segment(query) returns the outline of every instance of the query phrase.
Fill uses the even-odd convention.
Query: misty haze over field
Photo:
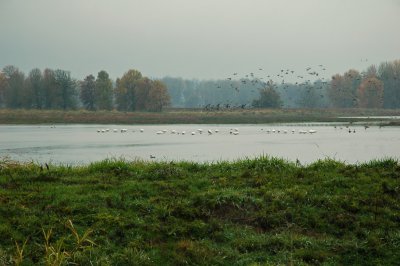
[[[234,72],[247,73],[262,68],[267,73],[274,74],[283,67],[302,72],[306,67],[322,64],[327,67],[326,78],[353,68],[361,71],[372,64],[398,59],[400,52],[400,36],[398,29],[400,22],[400,2],[393,0],[378,1],[374,0],[333,1],[306,0],[302,1],[288,0],[267,1],[263,0],[241,1],[217,0],[176,0],[164,1],[160,0],[138,1],[120,0],[116,1],[96,0],[81,1],[75,0],[64,1],[44,0],[31,1],[13,0],[1,0],[0,5],[0,68],[9,65],[15,65],[25,72],[37,67],[69,70],[75,78],[83,79],[87,75],[103,70],[107,70],[113,80],[130,68],[139,69],[146,76],[160,78],[167,76],[203,79],[222,79]]]

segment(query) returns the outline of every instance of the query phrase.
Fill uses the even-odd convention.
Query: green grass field
[[[72,111],[48,110],[14,110],[0,109],[0,124],[41,124],[64,123],[116,124],[233,124],[238,123],[249,124],[266,123],[289,122],[341,122],[362,121],[367,119],[338,118],[348,116],[400,116],[400,109],[393,110],[387,109],[255,109],[207,112],[200,109],[171,109],[161,112],[129,112],[107,111],[100,111],[94,112],[82,110]]]
[[[152,162],[107,160],[80,167],[56,166],[42,166],[34,164],[23,164],[5,160],[0,162],[0,265],[258,265],[398,265],[400,257],[400,165],[398,161],[388,159],[356,165],[350,165],[330,160],[319,161],[307,166],[303,166],[273,158],[261,157],[256,159],[204,164],[185,162]]]

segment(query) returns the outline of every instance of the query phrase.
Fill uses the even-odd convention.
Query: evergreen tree
[[[92,111],[96,109],[95,92],[96,87],[95,78],[93,75],[88,75],[80,84],[80,99],[85,109],[90,110]]]
[[[39,109],[40,109],[44,108],[45,100],[45,94],[43,80],[42,74],[40,70],[41,69],[36,68],[31,70],[27,78],[25,83],[27,94],[29,94],[31,98],[30,104],[30,108]]]
[[[95,100],[97,107],[97,109],[104,110],[112,110],[113,108],[113,91],[112,82],[107,72],[105,71],[100,71],[98,74],[95,84]]]
[[[57,94],[58,92],[56,88],[57,87],[54,70],[50,69],[45,69],[43,72],[43,81],[44,101],[44,108],[47,109],[53,109],[57,108],[56,103]]]
[[[54,98],[55,102],[54,104],[55,108],[64,110],[76,108],[77,103],[76,100],[76,82],[70,77],[70,72],[63,70],[58,69],[54,71],[55,83],[56,85],[54,89],[56,90],[56,97]]]

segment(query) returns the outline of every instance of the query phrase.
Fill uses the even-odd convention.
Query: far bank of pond
[[[0,109],[0,124],[88,124],[128,124],[132,125],[137,124],[252,124],[275,123],[302,122],[352,122],[359,121],[379,123],[386,125],[393,122],[398,123],[399,119],[390,119],[400,116],[400,110],[382,109],[241,109],[217,111],[207,111],[200,109],[168,109],[162,112],[134,112],[100,111],[93,112],[84,110],[72,111],[48,110],[10,110]]]

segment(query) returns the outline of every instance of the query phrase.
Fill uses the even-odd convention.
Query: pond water
[[[324,123],[304,124],[251,125],[149,125],[137,126],[115,125],[0,125],[0,157],[7,156],[12,159],[21,161],[48,162],[59,164],[83,164],[108,158],[118,158],[122,157],[128,160],[140,159],[149,160],[182,160],[202,162],[214,162],[224,160],[234,160],[247,157],[252,158],[262,155],[268,155],[293,160],[299,159],[301,163],[310,163],[319,159],[328,158],[354,163],[389,157],[400,159],[400,127],[384,127],[372,126],[366,129],[360,125],[350,125],[348,129],[345,125]],[[127,130],[121,134],[121,129]],[[311,134],[310,130],[317,132]],[[203,129],[201,135],[199,129]]]

